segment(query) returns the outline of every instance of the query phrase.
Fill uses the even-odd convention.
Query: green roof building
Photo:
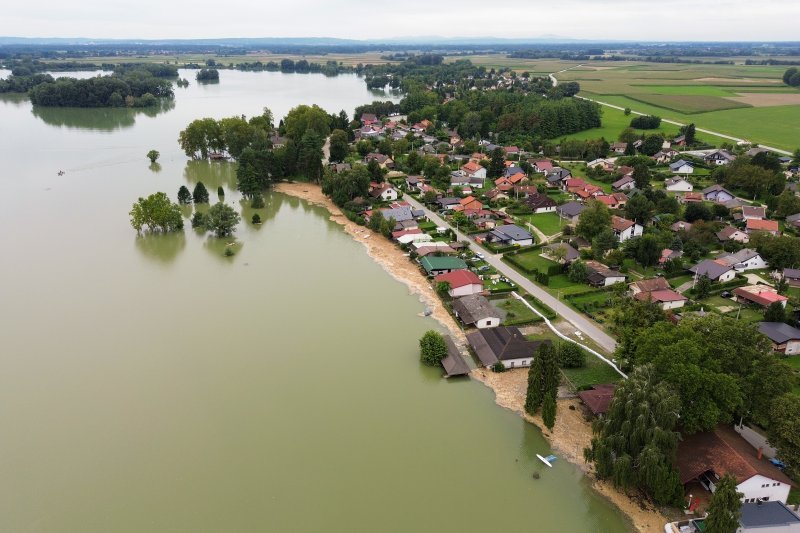
[[[426,271],[428,275],[437,275],[451,272],[457,270],[463,270],[468,268],[466,263],[459,258],[447,256],[435,256],[427,255],[421,259],[420,263]]]

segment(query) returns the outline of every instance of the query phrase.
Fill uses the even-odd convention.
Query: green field
[[[616,141],[620,133],[629,126],[633,116],[626,116],[623,111],[607,107],[602,107],[602,126],[598,128],[594,128],[566,136],[561,138],[569,139],[586,140],[604,138],[610,142]],[[662,133],[666,136],[673,136],[677,135],[679,127],[664,123],[656,130],[646,130],[646,133]],[[594,99],[599,97],[587,93],[585,97]],[[645,130],[636,130],[640,134],[645,133]],[[631,101],[631,106],[636,105],[636,102]]]
[[[698,128],[707,128],[718,132],[787,150],[792,152],[800,143],[800,105],[743,108],[689,115],[647,104],[622,96],[603,96],[586,93],[586,97],[622,107],[627,107],[643,113],[653,114],[683,123],[695,123]],[[604,107],[604,127],[591,130],[579,133],[585,137],[569,137],[586,139],[598,137],[586,133],[608,128],[605,119],[615,113],[625,118],[621,111]],[[698,132],[698,137],[709,142],[728,142],[708,134]],[[616,130],[619,134],[618,124],[625,121],[616,118]],[[669,127],[677,129],[676,125]]]
[[[637,94],[628,96],[632,99],[645,104],[650,104],[686,114],[694,114],[729,109],[734,109],[746,107],[752,107],[747,104],[717,96],[703,95],[659,94]]]
[[[539,213],[541,214],[523,215],[517,217],[525,222],[529,222],[547,236],[550,236],[561,232],[565,222],[555,213]]]

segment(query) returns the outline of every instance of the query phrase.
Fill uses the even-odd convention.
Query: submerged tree
[[[735,478],[729,474],[725,474],[716,485],[716,489],[711,499],[705,524],[707,533],[730,533],[736,531],[739,525],[739,519],[741,515],[741,499],[744,495],[737,492],[737,482]]]
[[[205,186],[202,182],[198,182],[194,189],[192,194],[193,198],[195,204],[207,204],[209,201],[209,194]]]
[[[152,149],[154,150],[150,150],[147,154],[148,159],[152,162],[150,163],[155,163],[158,159],[160,157],[160,153],[156,150]]]
[[[204,225],[206,229],[213,232],[218,237],[225,237],[231,235],[235,230],[236,225],[240,222],[241,218],[239,214],[231,207],[226,204],[219,202],[210,208],[205,216]]]
[[[192,195],[185,185],[179,188],[177,195],[178,203],[184,205],[192,203]]]
[[[636,369],[627,380],[618,385],[605,418],[596,420],[593,426],[593,436],[590,447],[584,450],[585,459],[594,464],[598,478],[611,479],[614,485],[623,489],[638,488],[659,504],[681,504],[683,491],[675,465],[678,437],[675,427],[679,419],[680,399],[666,383],[657,380],[653,368],[648,364]]]
[[[171,202],[166,193],[158,192],[148,196],[147,198],[139,198],[130,211],[131,223],[134,228],[140,234],[145,226],[152,232],[165,232],[181,230],[183,227],[183,220],[179,206]]]
[[[443,336],[439,333],[433,330],[429,330],[424,334],[420,340],[420,356],[421,362],[428,366],[436,366],[440,364],[442,360],[447,356],[447,347]]]

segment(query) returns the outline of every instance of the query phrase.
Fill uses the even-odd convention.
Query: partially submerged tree
[[[225,237],[230,235],[235,231],[236,225],[240,222],[241,218],[239,214],[231,207],[226,204],[219,202],[210,208],[205,215],[204,225],[207,230],[211,231],[218,237]]]
[[[179,188],[177,195],[178,203],[184,205],[192,203],[192,196],[187,187],[184,185]]]
[[[420,340],[420,358],[422,363],[428,366],[438,366],[443,358],[447,357],[447,347],[443,336],[439,333],[433,330],[429,330],[424,334]]]
[[[147,154],[148,159],[152,162],[150,163],[155,163],[158,159],[160,157],[160,153],[156,150],[150,150]]]
[[[139,198],[130,211],[131,224],[137,233],[141,233],[145,227],[152,232],[166,232],[175,231],[183,229],[183,220],[179,206],[171,202],[166,193],[158,192],[148,196],[147,198]]]
[[[209,201],[209,194],[205,186],[202,182],[198,182],[194,189],[192,194],[193,200],[195,204],[207,204]]]

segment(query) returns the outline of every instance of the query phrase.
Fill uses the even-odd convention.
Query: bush
[[[252,216],[252,223],[256,225],[259,224],[261,224],[261,217],[257,213]]]
[[[501,373],[506,371],[506,369],[502,362],[499,362],[499,361],[492,365],[491,370],[496,373]]]
[[[200,228],[204,227],[205,223],[205,215],[200,212],[195,212],[191,219],[191,224],[192,228]]]
[[[648,129],[659,129],[661,122],[661,118],[656,116],[649,115],[647,116],[638,116],[632,119],[630,123],[630,126],[637,129],[647,130]]]
[[[586,365],[586,353],[576,344],[568,342],[563,342],[559,344],[558,357],[559,365],[563,368],[580,368]]]

